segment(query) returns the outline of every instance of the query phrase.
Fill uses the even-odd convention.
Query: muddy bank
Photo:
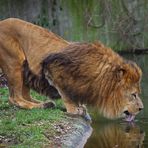
[[[91,128],[90,123],[87,123],[84,119],[77,117],[66,117],[64,120],[59,123],[57,123],[53,125],[56,131],[56,134],[52,136],[51,136],[49,131],[49,133],[47,132],[43,134],[51,141],[50,147],[56,147],[73,148],[83,148],[85,144],[90,136],[92,132],[92,126]]]
[[[73,117],[68,115],[59,109],[48,110],[37,109],[29,110],[25,110],[12,106],[8,103],[8,93],[7,82],[3,74],[0,73],[0,90],[1,88],[0,95],[1,98],[0,103],[0,117],[1,115],[0,124],[0,147],[28,147],[32,148],[36,147],[43,148],[41,147],[62,148],[60,147],[69,148],[83,148],[87,140],[90,136],[92,132],[92,127],[91,129],[90,123],[88,123],[83,119],[81,117],[75,116]],[[38,94],[32,94],[32,96],[36,98]],[[39,94],[38,97],[40,98]]]
[[[57,122],[50,123],[52,122],[48,121],[35,122],[32,124],[23,125],[24,127],[23,131],[24,130],[28,128],[28,129],[37,127],[35,130],[38,130],[38,131],[42,136],[37,141],[32,139],[31,141],[26,143],[26,142],[27,141],[21,137],[26,136],[26,139],[27,139],[31,138],[33,135],[30,137],[30,131],[32,134],[36,134],[34,133],[32,133],[29,129],[29,131],[25,133],[22,132],[21,131],[19,135],[16,130],[11,133],[3,134],[1,135],[0,133],[0,147],[20,147],[24,146],[25,147],[27,146],[31,148],[35,147],[44,148],[48,147],[53,148],[83,148],[85,144],[90,136],[92,132],[92,129],[89,123],[88,123],[84,120],[81,118],[63,116],[64,118]],[[37,129],[40,127],[40,130]],[[50,128],[47,127],[50,126]]]
[[[90,125],[83,120],[81,119],[75,119],[75,123],[74,121],[72,126],[73,130],[74,131],[69,132],[65,135],[64,136],[62,140],[63,146],[66,146],[72,148],[82,148],[85,144],[87,141],[87,140],[90,136],[92,132],[92,129]]]

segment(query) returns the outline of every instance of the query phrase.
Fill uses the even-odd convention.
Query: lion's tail
[[[40,76],[33,74],[33,72],[29,69],[29,65],[27,61],[28,60],[25,60],[23,66],[23,73],[24,83],[30,88],[38,92],[39,93],[49,97],[52,99],[56,99],[60,98],[60,96],[58,92],[55,87],[51,86],[45,78],[44,74],[41,74]]]

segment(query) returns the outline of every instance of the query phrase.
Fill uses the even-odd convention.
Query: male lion
[[[90,44],[86,43],[79,43],[71,44],[58,36],[40,27],[18,19],[10,18],[0,22],[0,66],[7,77],[9,90],[10,93],[9,102],[23,108],[29,109],[36,108],[43,108],[49,105],[48,103],[43,103],[33,99],[30,96],[30,88],[32,88],[38,92],[52,98],[58,98],[60,93],[66,107],[68,113],[83,115],[87,115],[87,113],[84,104],[96,105],[105,116],[109,118],[116,118],[126,116],[126,120],[129,121],[133,120],[135,116],[143,107],[143,105],[138,95],[140,93],[140,89],[139,85],[142,73],[139,67],[134,63],[123,59],[109,48],[105,47],[99,43],[94,43]]]

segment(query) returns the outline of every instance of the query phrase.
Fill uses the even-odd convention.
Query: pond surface
[[[135,123],[130,124],[125,122],[121,120],[111,121],[104,118],[100,117],[100,115],[94,111],[92,111],[93,123],[92,122],[93,132],[91,136],[88,140],[85,146],[85,148],[148,148],[148,55],[125,55],[126,59],[129,59],[135,61],[141,68],[143,72],[142,82],[141,83],[142,92],[141,97],[143,101],[144,106],[144,110],[136,117]]]

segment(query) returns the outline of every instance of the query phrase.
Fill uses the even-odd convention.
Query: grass
[[[14,106],[9,105],[8,100],[8,89],[6,88],[0,88],[0,147],[3,146],[15,147],[19,148],[23,147],[43,147],[43,145],[47,145],[53,142],[51,140],[46,137],[44,133],[48,131],[49,134],[50,132],[50,136],[53,136],[56,132],[54,129],[54,124],[59,122],[60,120],[66,118],[64,114],[61,110],[57,109],[34,109],[30,110],[20,109]],[[46,97],[41,96],[34,92],[31,93],[33,97],[42,100],[47,100]],[[58,106],[62,106],[62,105],[61,101],[57,101]]]

